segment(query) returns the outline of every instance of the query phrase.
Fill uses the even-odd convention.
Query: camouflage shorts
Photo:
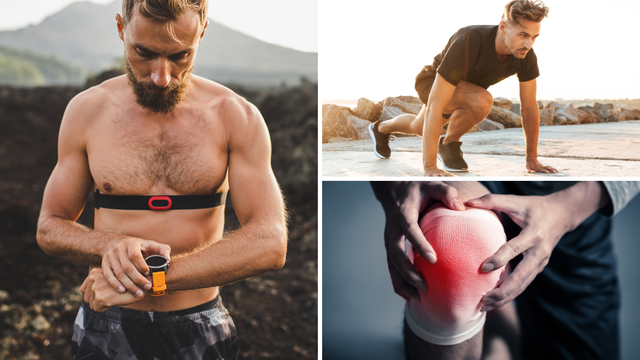
[[[104,312],[96,312],[90,309],[89,305],[83,302],[75,321],[72,348],[73,359],[136,359],[140,360],[169,359],[204,359],[221,360],[236,359],[238,351],[238,340],[234,324],[219,296],[210,302],[185,310],[170,312],[147,312],[114,307]]]

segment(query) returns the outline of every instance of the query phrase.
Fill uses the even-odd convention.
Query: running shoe
[[[462,142],[452,142],[447,144],[443,144],[444,136],[443,134],[439,140],[437,157],[443,164],[443,168],[448,171],[453,172],[464,172],[468,171],[468,167],[467,163],[463,160],[463,153],[461,149]]]
[[[368,130],[371,137],[373,141],[373,150],[376,156],[380,158],[385,159],[389,158],[391,154],[391,150],[389,146],[390,134],[384,134],[378,131],[378,127],[381,121],[377,121],[369,125]]]

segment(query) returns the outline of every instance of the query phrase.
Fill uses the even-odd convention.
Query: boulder
[[[607,116],[605,118],[605,122],[617,122],[618,120],[618,111],[616,111],[612,109],[607,109],[606,112],[607,112]]]
[[[515,103],[517,104],[513,104],[513,106],[511,110],[510,111],[518,115],[521,115],[521,104],[519,103]]]
[[[543,109],[545,107],[543,103],[541,101],[537,101],[538,107],[539,109]]]
[[[560,115],[558,116],[554,116],[553,123],[553,125],[565,125],[567,124],[567,120],[565,116]]]
[[[556,110],[555,117],[562,116],[565,118],[566,124],[570,125],[579,124],[580,122],[579,115],[577,110],[572,104],[568,104]],[[551,108],[555,107],[553,104]]]
[[[604,120],[600,111],[591,106],[580,106],[576,108],[585,113],[586,113],[587,117],[584,121],[581,118],[581,124],[597,123],[601,122],[605,121]]]
[[[355,128],[359,135],[361,139],[371,139],[368,129],[368,128],[371,123],[370,121],[363,119],[357,117],[352,115],[353,116],[348,116],[347,118],[350,124]]]
[[[545,108],[552,108],[556,110],[557,110],[565,106],[565,105],[552,101],[551,101],[545,105]]]
[[[494,99],[493,106],[495,106],[506,110],[511,111],[513,107],[513,102],[510,100],[505,98],[499,97],[495,98]]]
[[[333,137],[335,138],[330,138],[328,141],[328,143],[332,143],[347,142],[351,140],[352,139],[339,137]]]
[[[402,96],[398,97],[389,97],[385,98],[382,102],[383,112],[385,107],[394,107],[398,109],[403,113],[407,113],[417,115],[420,111],[423,105],[421,101],[417,98],[409,96]],[[380,120],[384,120],[381,117]]]
[[[392,106],[387,106],[382,109],[382,111],[379,120],[382,121],[388,120],[396,117],[400,115],[405,114],[405,112],[400,109],[400,108]]]
[[[350,116],[354,115],[353,112],[353,111],[350,107],[339,105],[335,105],[338,106],[340,109],[347,117]]]
[[[610,115],[608,112],[608,110],[613,110],[613,104],[606,104],[598,103],[594,103],[594,105],[593,107],[597,110],[601,112],[602,118],[606,120]]]
[[[486,118],[500,123],[506,128],[521,127],[522,123],[521,117],[512,112],[498,107],[493,106],[490,112]]]
[[[354,115],[361,119],[368,120],[373,122],[379,119],[380,115],[382,111],[382,106],[379,104],[377,104],[372,101],[365,98],[359,98],[356,106],[353,110],[351,115]]]
[[[620,108],[617,113],[615,113],[618,122],[619,121],[636,120],[640,120],[640,110],[636,109]]]
[[[480,130],[478,131],[484,131],[501,130],[505,129],[504,125],[495,121],[489,120],[491,119],[485,119],[475,126]]]
[[[331,138],[340,137],[355,139],[361,139],[357,131],[349,121],[339,106],[332,104],[325,104],[322,108],[322,142],[325,143]]]
[[[551,108],[545,108],[540,110],[540,125],[545,126],[553,125],[554,121],[555,111],[555,109]]]

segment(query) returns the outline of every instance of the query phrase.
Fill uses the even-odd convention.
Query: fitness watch
[[[169,262],[164,256],[158,255],[152,255],[144,259],[149,268],[152,275],[152,296],[160,296],[164,295],[167,287],[166,284],[165,276],[169,266]]]

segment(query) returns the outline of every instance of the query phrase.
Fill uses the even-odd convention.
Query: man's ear
[[[208,26],[209,21],[207,20],[206,19],[201,33],[199,37],[199,43],[201,42],[204,35],[205,31]]]
[[[118,34],[121,40],[124,42],[124,21],[122,17],[119,13],[116,13],[116,18]]]

